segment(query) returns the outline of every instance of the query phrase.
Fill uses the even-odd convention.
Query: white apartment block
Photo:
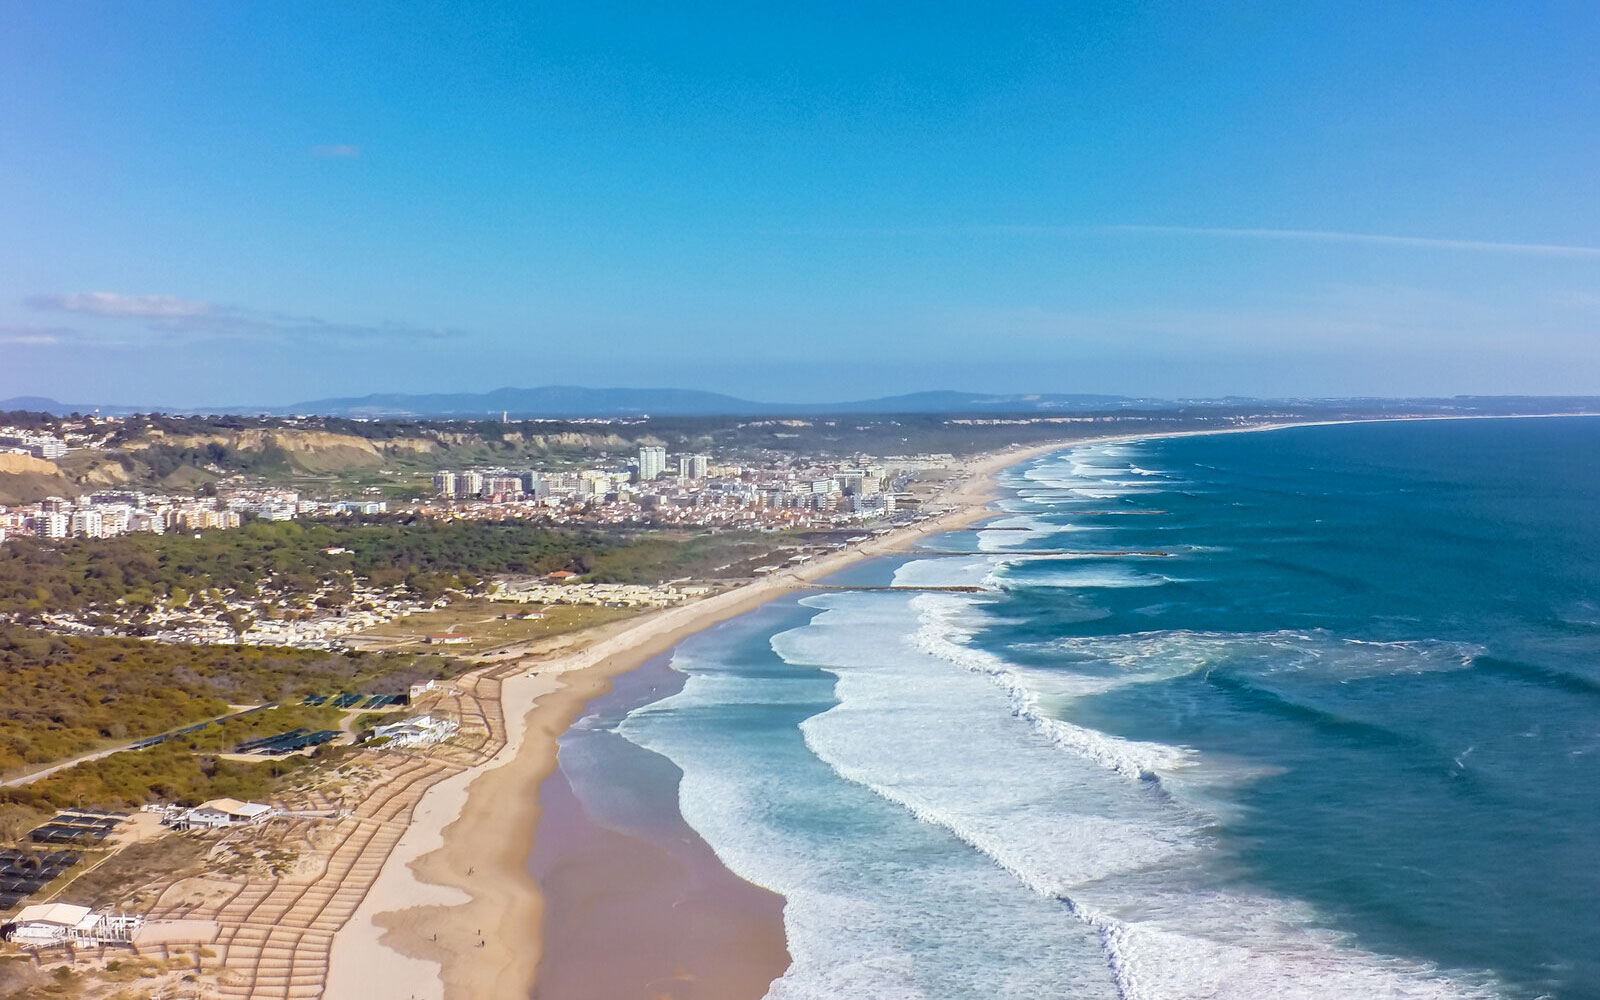
[[[638,473],[640,482],[652,481],[659,478],[666,469],[666,449],[661,446],[641,446],[638,453]]]

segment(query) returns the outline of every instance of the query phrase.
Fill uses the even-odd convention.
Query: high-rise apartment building
[[[658,479],[666,468],[666,449],[661,446],[640,446],[638,457],[639,480],[643,482]]]
[[[456,479],[456,497],[478,497],[484,490],[484,478],[482,474],[474,471],[466,471],[458,475]]]
[[[90,538],[98,538],[103,537],[104,531],[103,516],[101,511],[92,507],[75,510],[70,516],[69,530],[72,535]]]
[[[456,474],[449,471],[441,471],[435,473],[433,477],[433,484],[435,495],[442,497],[455,497],[457,487]]]

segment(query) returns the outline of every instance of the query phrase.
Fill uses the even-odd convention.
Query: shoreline
[[[324,996],[340,997],[369,993],[426,1000],[530,995],[543,953],[545,900],[527,866],[541,815],[539,789],[556,768],[557,741],[593,699],[611,691],[612,680],[675,648],[685,638],[861,560],[893,553],[927,535],[956,530],[989,516],[996,472],[1044,454],[1102,439],[1086,438],[1010,449],[969,460],[951,486],[931,500],[941,511],[928,519],[738,588],[637,619],[580,651],[529,664],[537,676],[521,671],[503,681],[500,701],[507,733],[505,745],[489,760],[438,783],[423,795],[411,822],[352,918],[334,935]]]
[[[792,963],[783,916],[786,898],[734,874],[683,816],[678,800],[683,773],[673,762],[620,736],[611,728],[636,709],[682,691],[689,678],[672,667],[670,652],[616,678],[612,691],[588,703],[582,720],[561,735],[557,767],[540,788],[542,815],[528,864],[545,900],[544,950],[534,991],[540,1000],[607,1000],[618,997],[699,998],[752,998],[762,996]]]
[[[1009,449],[969,459],[948,487],[928,501],[940,512],[924,521],[715,596],[626,623],[584,649],[533,664],[537,678],[522,670],[503,681],[501,702],[507,742],[490,760],[446,779],[425,794],[410,825],[352,918],[335,934],[324,995],[342,997],[367,992],[424,1000],[531,995],[548,936],[543,925],[547,902],[529,864],[542,815],[541,788],[557,768],[558,739],[616,679],[669,652],[685,638],[864,559],[893,554],[928,535],[957,530],[995,515],[996,473],[1037,457],[1077,446],[1307,427],[1426,420],[1507,419],[1499,416],[1443,415],[1274,423],[1251,426],[1097,435]],[[1570,413],[1519,417],[1567,417]]]

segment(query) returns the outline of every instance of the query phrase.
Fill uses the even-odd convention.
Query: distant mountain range
[[[957,412],[973,413],[1102,410],[1133,406],[1161,406],[1163,401],[1094,394],[985,394],[950,391],[934,391],[856,401],[805,404],[757,402],[714,392],[661,388],[591,388],[575,386],[546,386],[533,388],[502,388],[483,393],[402,394],[391,393],[307,401],[286,406],[225,408],[222,412],[357,417],[480,418],[505,414],[513,418],[547,418],[663,416],[738,416],[860,413],[865,414]],[[195,412],[182,408],[111,406],[64,404],[42,397],[19,397],[0,401],[0,410],[29,410],[60,414],[95,411],[114,416],[159,409],[165,412]],[[204,412],[219,412],[214,408],[202,408]]]
[[[1056,409],[1116,408],[1132,402],[1122,396],[1047,394],[990,395],[950,391],[937,391],[835,403],[788,403],[759,402],[713,392],[677,389],[588,388],[574,386],[548,386],[533,388],[503,388],[484,393],[411,395],[389,394],[310,401],[285,408],[283,412],[352,416],[479,417],[503,413],[515,417],[775,415],[837,413],[1010,412]]]
[[[663,388],[592,388],[573,386],[546,386],[533,388],[502,388],[483,393],[383,394],[309,401],[291,405],[185,408],[64,404],[45,397],[17,397],[0,401],[0,411],[21,410],[59,414],[98,412],[109,416],[140,412],[311,415],[359,418],[497,418],[503,413],[512,418],[606,418],[648,416],[789,416],[839,414],[885,415],[934,413],[999,414],[1064,413],[1126,409],[1158,410],[1189,406],[1289,405],[1299,409],[1333,409],[1355,407],[1368,411],[1404,409],[1409,412],[1502,413],[1600,411],[1600,397],[1481,396],[1419,399],[1257,399],[1239,396],[1207,400],[1171,400],[1098,394],[990,394],[953,391],[933,391],[833,403],[760,402],[712,392]]]

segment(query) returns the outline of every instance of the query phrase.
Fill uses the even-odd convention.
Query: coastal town
[[[904,487],[919,472],[947,468],[954,459],[947,453],[877,458],[861,454],[848,462],[771,453],[750,461],[716,461],[704,452],[670,455],[662,445],[643,445],[630,460],[558,470],[487,466],[434,472],[429,493],[397,502],[367,496],[328,498],[259,483],[246,474],[229,476],[197,495],[124,488],[94,490],[70,499],[56,496],[29,503],[0,505],[0,542],[24,533],[42,539],[114,537],[125,534],[232,529],[251,519],[342,518],[390,514],[437,519],[521,520],[556,526],[570,525],[777,529],[842,525],[889,518],[916,500]],[[56,437],[0,426],[0,451],[42,461],[63,458],[74,448],[95,448],[102,440],[77,433]]]

